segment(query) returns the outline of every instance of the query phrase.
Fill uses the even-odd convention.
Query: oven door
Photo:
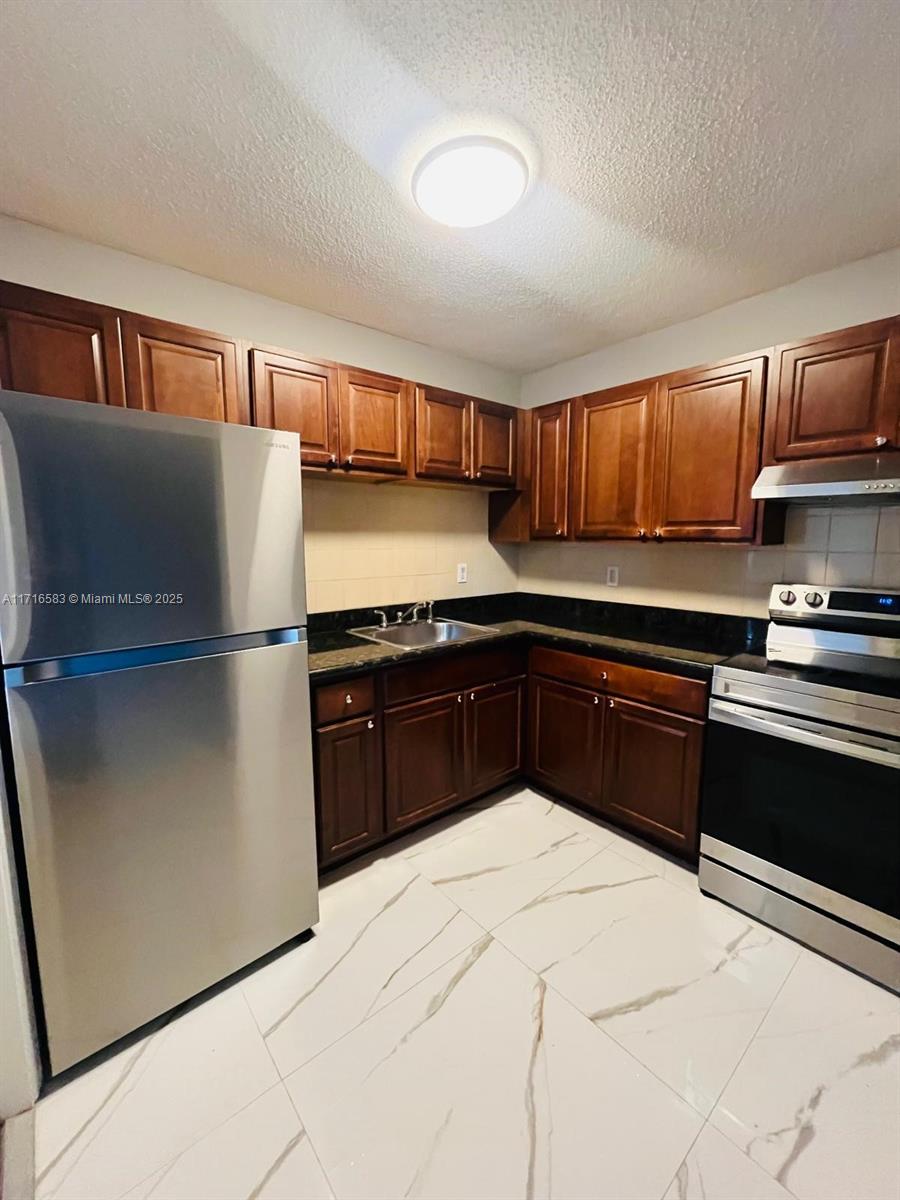
[[[710,704],[701,823],[701,852],[878,935],[895,939],[900,909],[900,740],[713,699]]]

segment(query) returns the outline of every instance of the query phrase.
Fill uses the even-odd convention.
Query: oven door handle
[[[881,739],[869,738],[865,741],[851,731],[804,722],[778,714],[769,715],[748,711],[746,707],[712,699],[709,706],[709,720],[835,753],[900,769],[900,747]]]

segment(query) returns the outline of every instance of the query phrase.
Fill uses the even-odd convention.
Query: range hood
[[[822,503],[833,499],[842,503],[859,503],[867,501],[900,503],[900,451],[892,450],[879,453],[793,462],[764,467],[753,485],[751,494],[753,499]]]

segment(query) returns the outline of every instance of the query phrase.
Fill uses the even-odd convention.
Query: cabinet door
[[[761,418],[766,357],[761,357],[673,375],[660,382],[653,469],[653,536],[657,539],[750,540],[754,534],[755,506],[750,493],[759,467]]]
[[[767,461],[775,461],[873,451],[886,444],[900,445],[900,318],[863,325],[776,349],[767,420]]]
[[[415,426],[416,472],[418,477],[455,480],[469,479],[471,475],[471,402],[467,397],[438,388],[418,386],[416,390],[416,419]]]
[[[532,410],[532,476],[531,537],[536,538],[560,538],[566,536],[568,525],[569,431],[570,408],[569,401],[548,405]]]
[[[387,829],[392,830],[402,828],[457,804],[463,798],[463,693],[455,692],[388,710],[385,714],[385,768]]]
[[[319,861],[325,864],[361,848],[384,832],[384,817],[380,736],[375,717],[350,720],[317,731],[315,735],[317,756],[317,794],[319,817]]]
[[[630,701],[610,698],[607,703],[602,798],[601,810],[612,818],[688,857],[696,855],[703,722]]]
[[[127,403],[129,407],[167,414],[238,423],[249,423],[249,410],[237,341],[215,334],[141,316],[126,314],[122,321]]]
[[[90,402],[124,405],[124,388],[118,315],[105,307],[13,284],[0,283],[0,388]]]
[[[301,463],[313,466],[328,466],[337,464],[338,445],[337,366],[314,362],[291,355],[253,348],[250,355],[253,392],[254,424],[267,428],[296,432],[301,439]]]
[[[578,687],[533,675],[530,680],[529,703],[529,775],[552,790],[596,807],[600,797],[603,739],[604,706],[598,694]]]
[[[472,402],[472,477],[476,482],[513,487],[516,481],[517,451],[517,411],[511,407],[477,399]]]
[[[339,457],[341,466],[399,474],[407,473],[409,459],[410,383],[393,377],[342,367],[339,371]]]
[[[645,538],[650,519],[649,509],[653,427],[657,381],[645,382],[606,390],[577,398],[573,408],[574,445],[573,512],[573,533],[576,538]]]
[[[478,795],[500,786],[519,775],[522,765],[523,704],[524,680],[517,679],[499,683],[493,683],[471,690],[465,696],[466,795]]]

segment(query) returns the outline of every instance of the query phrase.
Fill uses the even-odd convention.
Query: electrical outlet
[[[608,566],[606,569],[606,583],[608,586],[617,587],[619,584],[619,566]]]
[[[466,583],[468,578],[468,571],[466,563],[457,563],[457,583]]]

